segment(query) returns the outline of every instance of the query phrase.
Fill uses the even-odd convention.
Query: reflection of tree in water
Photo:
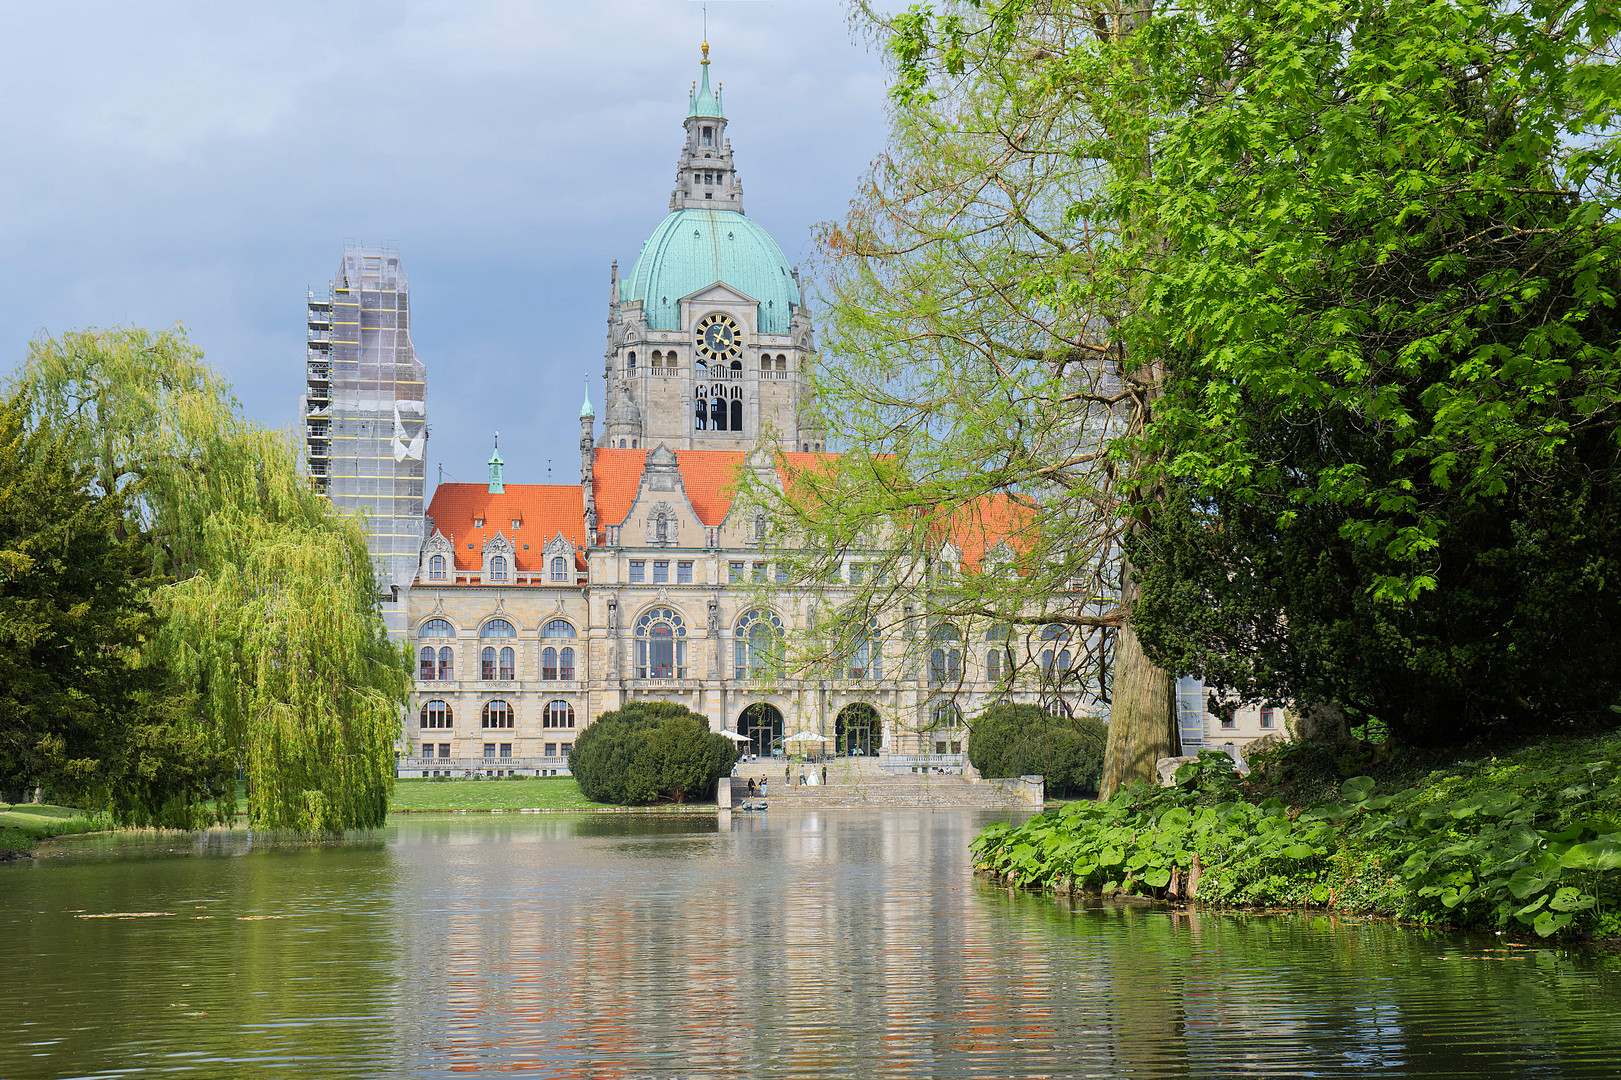
[[[669,836],[685,834],[713,834],[719,832],[718,817],[715,813],[695,813],[682,815],[630,813],[583,813],[570,816],[574,835],[586,837],[609,836]]]

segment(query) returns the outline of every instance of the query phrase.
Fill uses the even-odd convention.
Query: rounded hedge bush
[[[714,797],[717,779],[730,773],[739,755],[731,740],[709,730],[707,718],[671,701],[634,702],[602,715],[579,735],[569,753],[569,767],[586,799],[619,805],[645,805],[663,802],[692,802]]]
[[[994,705],[972,723],[968,749],[969,760],[983,777],[993,778],[1038,775],[1045,777],[1047,795],[1054,797],[1071,797],[1096,794],[1101,776],[1108,727],[1095,718],[1053,716],[1039,705],[1001,702]]]

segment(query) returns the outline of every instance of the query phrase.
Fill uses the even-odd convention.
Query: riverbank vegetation
[[[104,811],[118,824],[189,829],[234,818],[240,776],[251,826],[311,832],[375,826],[387,815],[401,705],[410,684],[405,656],[384,635],[364,526],[312,492],[300,474],[294,440],[246,420],[227,386],[179,331],[119,329],[40,338],[8,386],[0,419],[0,757],[0,787],[11,799],[41,788],[46,798]]]
[[[1330,796],[1298,802],[1283,796],[1292,790],[1322,793],[1323,775],[1334,767],[1310,748],[1284,746],[1260,755],[1252,778],[1240,778],[1227,755],[1209,752],[1179,767],[1172,787],[1136,786],[1100,803],[1071,803],[1017,825],[988,827],[973,843],[977,869],[1013,886],[1031,889],[1194,902],[1215,907],[1299,908],[1375,914],[1412,922],[1566,936],[1621,937],[1621,734],[1612,733],[1540,743],[1503,753],[1456,759],[1415,779],[1412,764],[1386,758],[1372,774],[1344,778]]]

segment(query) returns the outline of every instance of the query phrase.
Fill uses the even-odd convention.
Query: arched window
[[[958,680],[962,674],[962,654],[960,644],[960,634],[954,625],[944,623],[936,627],[931,634],[931,646],[929,676],[931,684],[938,685]]]
[[[434,679],[436,651],[433,646],[425,646],[420,650],[419,661],[419,679],[429,681]]]
[[[442,618],[432,618],[423,623],[418,632],[418,638],[443,637],[455,637],[455,631],[450,622]]]
[[[849,679],[882,679],[881,647],[877,629],[877,620],[873,618],[868,620],[865,630],[857,632],[849,666]]]
[[[511,681],[515,679],[515,653],[513,648],[509,646],[501,649],[499,655],[499,678],[504,681]]]
[[[730,370],[735,373],[734,378],[741,379],[741,375],[743,368],[742,360],[733,360],[730,364]]]
[[[481,727],[488,729],[511,729],[515,727],[513,710],[506,701],[497,699],[487,702],[483,707]]]
[[[575,677],[575,651],[573,647],[565,647],[560,650],[559,671],[561,679],[572,681]]]
[[[637,365],[636,353],[632,351],[627,354],[627,372],[634,375]]]
[[[496,664],[497,652],[494,647],[486,646],[481,650],[481,679],[488,681],[496,679]]]
[[[766,609],[753,609],[744,614],[737,622],[734,632],[734,665],[736,678],[765,678],[780,668],[784,630],[782,621],[776,614]]]
[[[710,408],[711,430],[722,431],[727,430],[727,413],[725,400],[718,396],[714,396],[711,401]]]
[[[656,350],[651,353],[650,361],[652,372],[654,375],[662,373],[664,362],[663,352]]]
[[[761,354],[760,359],[760,370],[763,377],[767,377],[771,369],[772,360],[769,354]]]
[[[566,583],[568,578],[567,569],[567,563],[565,558],[561,556],[555,556],[551,561],[551,581]]]
[[[686,628],[681,616],[671,609],[661,607],[650,610],[641,616],[634,629],[637,642],[637,679],[686,679]]]
[[[447,729],[453,727],[453,715],[450,706],[444,700],[429,700],[422,705],[420,713],[420,727],[430,729]]]
[[[503,582],[507,580],[507,561],[505,557],[501,556],[493,556],[490,561],[491,576],[491,580],[497,582]]]
[[[699,388],[696,393],[695,418],[695,430],[703,431],[708,429],[708,407],[704,389]]]
[[[553,619],[546,623],[542,631],[542,638],[576,638],[575,628],[565,619]]]
[[[743,405],[740,399],[735,399],[731,401],[730,408],[731,430],[736,431],[741,431],[743,426]]]
[[[997,680],[1007,675],[1012,676],[1013,660],[1008,643],[1011,637],[1010,628],[1005,624],[994,624],[986,630],[985,639],[990,643],[986,658],[986,668],[988,679]]]
[[[446,579],[446,561],[443,555],[435,555],[430,558],[429,567],[429,572],[430,580],[441,581]]]
[[[1062,680],[1071,663],[1071,653],[1069,649],[1060,647],[1069,641],[1070,629],[1059,624],[1047,624],[1041,630],[1040,637],[1045,646],[1040,655],[1040,667],[1044,678]]]
[[[553,700],[546,705],[543,714],[543,728],[575,728],[575,716],[573,708],[566,700]]]
[[[490,620],[483,625],[480,632],[480,638],[511,638],[516,636],[516,630],[511,622],[502,618],[496,618]]]
[[[441,681],[450,681],[453,677],[453,652],[450,646],[444,646],[439,649],[438,656],[438,671],[437,678]]]
[[[779,354],[776,359],[776,370],[780,378],[786,377],[787,367],[787,358],[784,354]]]
[[[932,706],[930,720],[932,729],[953,729],[962,727],[962,715],[955,703],[949,700],[936,701]]]

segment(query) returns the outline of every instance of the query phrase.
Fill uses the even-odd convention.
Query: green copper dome
[[[670,214],[645,243],[631,273],[622,286],[622,298],[627,301],[642,300],[650,330],[679,330],[679,299],[719,281],[759,302],[759,331],[768,335],[787,335],[794,305],[798,294],[782,251],[767,232],[739,212],[686,208]]]

